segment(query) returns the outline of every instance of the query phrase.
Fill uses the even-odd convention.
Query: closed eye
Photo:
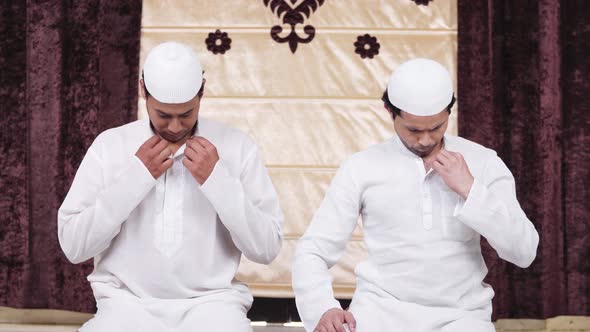
[[[180,115],[181,118],[188,118],[191,114],[193,110],[192,109]]]
[[[438,130],[443,126],[441,125],[438,126],[430,130],[430,132],[434,132]]]

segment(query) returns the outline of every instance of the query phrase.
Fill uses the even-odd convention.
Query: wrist
[[[459,194],[464,200],[466,200],[472,187],[474,182],[474,178],[472,177],[470,177],[463,189]]]

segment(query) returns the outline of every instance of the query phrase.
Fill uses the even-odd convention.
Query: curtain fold
[[[531,267],[525,270],[500,260],[489,246],[485,245],[485,256],[490,272],[487,280],[497,290],[494,302],[494,318],[546,318],[561,315],[590,315],[590,191],[584,187],[590,177],[590,103],[587,98],[590,85],[586,78],[590,73],[590,63],[586,46],[590,41],[590,2],[584,1],[479,1],[458,1],[458,85],[460,109],[458,129],[460,135],[495,149],[516,177],[516,191],[523,208],[540,233],[540,241],[537,258]]]
[[[0,50],[0,129],[0,142],[3,156],[0,161],[0,187],[3,191],[0,200],[0,305],[15,307],[64,309],[94,312],[94,300],[86,276],[92,271],[92,260],[80,265],[70,264],[62,253],[57,240],[57,211],[68,189],[87,148],[101,131],[132,121],[137,118],[137,89],[141,16],[142,2],[138,0],[114,1],[11,1],[0,4],[0,38],[3,44]]]

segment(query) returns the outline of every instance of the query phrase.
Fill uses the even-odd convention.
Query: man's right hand
[[[356,328],[356,322],[352,314],[348,311],[343,310],[339,308],[334,308],[325,312],[322,316],[318,324],[314,330],[314,332],[347,332],[343,325],[346,322],[351,332],[355,332]]]
[[[166,170],[172,166],[173,160],[169,158],[171,154],[170,148],[168,147],[169,143],[165,140],[156,135],[154,135],[141,145],[135,155],[141,160],[152,176],[156,179],[162,175]]]

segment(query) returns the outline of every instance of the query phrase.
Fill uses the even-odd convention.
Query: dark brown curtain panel
[[[141,0],[84,0],[79,1],[0,1],[0,274],[0,306],[64,309],[90,312],[95,310],[94,301],[86,276],[92,269],[92,260],[80,265],[70,264],[62,253],[57,240],[57,211],[68,189],[87,148],[101,131],[135,120],[137,112],[137,89],[141,16]]]
[[[494,302],[494,318],[545,318],[561,315],[590,315],[590,188],[590,48],[590,1],[580,0],[557,1],[553,0],[526,1],[496,0],[458,1],[458,54],[459,134],[496,150],[512,171],[516,180],[517,195],[525,211],[540,233],[540,241],[537,258],[530,268],[522,269],[499,259],[494,251],[486,246],[486,260],[490,271],[488,281],[497,290]]]

